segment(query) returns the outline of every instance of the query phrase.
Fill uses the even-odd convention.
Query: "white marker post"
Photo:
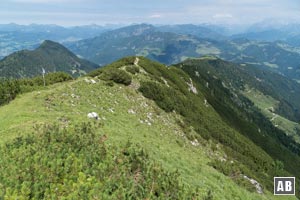
[[[42,68],[42,73],[44,85],[44,88],[46,86],[45,79],[45,73],[46,73],[44,68]]]

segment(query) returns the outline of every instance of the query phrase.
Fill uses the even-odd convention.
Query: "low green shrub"
[[[107,69],[103,71],[99,77],[101,79],[107,81],[115,81],[113,82],[126,85],[130,85],[132,80],[132,77],[125,71],[120,69],[114,68],[116,69]]]
[[[148,156],[139,146],[128,143],[122,147],[105,144],[106,136],[97,133],[91,124],[81,124],[74,128],[62,129],[57,126],[46,126],[38,129],[33,134],[26,136],[17,138],[12,142],[0,147],[0,199],[173,199],[198,199],[197,192],[192,189],[188,186],[181,183],[178,172],[170,173],[164,170],[161,165],[150,161]]]
[[[0,106],[4,104],[8,103],[14,99],[18,94],[33,91],[42,88],[44,85],[44,81],[42,76],[38,76],[33,78],[15,79],[0,79]],[[55,73],[50,73],[45,75],[45,84],[47,85],[51,85],[57,83],[66,81],[74,79],[68,74],[63,72],[57,72]]]
[[[0,79],[0,106],[4,104],[8,103],[14,99],[21,91],[21,87],[19,82],[17,80],[5,79]]]
[[[134,65],[129,65],[131,66],[126,66],[126,71],[129,72],[134,75],[135,74],[139,73],[140,71],[139,67],[138,67]]]
[[[159,84],[155,82],[141,82],[141,86],[140,86],[139,90],[145,97],[153,100],[163,109],[167,112],[170,112],[174,110],[173,102],[171,100],[168,95],[168,93],[170,93],[169,89],[165,86]]]
[[[44,86],[44,80],[42,76],[37,76],[37,77],[21,79],[18,79],[18,81],[21,87],[22,92],[27,92],[32,91],[36,89],[38,89]],[[49,73],[45,75],[45,82],[46,86],[51,85],[56,83],[68,81],[73,79],[74,78],[70,75],[66,73],[62,72],[56,72],[54,73]]]
[[[99,68],[97,69],[92,71],[87,74],[87,76],[94,77],[101,75],[103,71],[103,68]]]

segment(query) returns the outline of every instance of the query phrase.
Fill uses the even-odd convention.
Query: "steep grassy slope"
[[[247,181],[239,182],[240,186],[236,185],[235,179],[241,179],[238,177],[227,177],[213,168],[211,163],[225,159],[224,165],[231,162],[238,163],[243,162],[238,160],[239,156],[228,155],[230,145],[218,143],[218,138],[213,138],[216,130],[225,135],[228,134],[233,136],[232,140],[237,142],[243,141],[246,148],[251,142],[237,133],[223,122],[211,106],[207,107],[203,104],[204,96],[197,86],[198,95],[188,92],[188,85],[178,77],[188,77],[173,68],[170,72],[174,77],[166,75],[169,70],[162,65],[143,59],[127,58],[98,71],[92,74],[99,74],[99,78],[93,78],[96,84],[88,77],[65,83],[49,86],[43,90],[36,91],[18,96],[13,102],[0,108],[0,133],[2,145],[9,143],[14,137],[26,135],[34,130],[33,126],[56,123],[60,126],[72,128],[77,124],[94,120],[86,118],[89,112],[98,112],[100,120],[96,124],[96,132],[107,136],[106,146],[123,146],[129,141],[135,144],[139,144],[149,155],[150,159],[160,163],[164,169],[170,172],[178,170],[184,183],[188,184],[194,188],[199,187],[200,199],[211,196],[215,199],[277,199],[264,187],[264,194],[257,194],[253,186]],[[138,91],[139,85],[150,81],[169,88],[184,92],[187,97],[191,97],[195,100],[201,100],[200,103],[195,102],[198,116],[203,120],[198,122],[198,127],[194,123],[191,117],[191,123],[187,121],[187,116],[179,112],[166,112],[153,101],[146,98]],[[139,68],[139,72],[135,73],[129,86],[102,80],[106,70],[118,68],[122,71],[128,70],[128,66]],[[194,124],[196,128],[202,127],[202,131],[210,136],[211,140],[206,140],[193,129],[189,126]],[[265,159],[272,161],[259,147],[251,146],[255,149],[260,151],[260,155],[266,156]],[[287,197],[286,199],[293,199],[293,197]],[[247,169],[243,173],[248,173]]]
[[[43,67],[47,72],[52,72],[61,71],[66,72],[74,76],[78,76],[85,73],[90,71],[98,67],[97,65],[85,60],[79,58],[63,46],[57,43],[47,40],[42,43],[38,48],[32,51],[25,50],[14,53],[6,57],[0,61],[0,71],[1,77],[9,77],[18,78],[31,77],[41,75]]]
[[[281,116],[290,120],[291,120],[291,123],[296,123],[299,119],[299,100],[300,87],[297,83],[277,74],[262,70],[252,66],[243,65],[239,65],[228,62],[212,57],[204,57],[200,59],[188,60],[177,66],[181,68],[203,84],[206,85],[205,89],[209,90],[209,85],[211,81],[215,87],[217,81],[221,87],[219,90],[229,90],[235,95],[242,93],[252,101],[262,110],[268,110],[273,115]],[[294,130],[295,136],[298,137],[296,130]],[[235,102],[241,104],[247,102]]]
[[[299,144],[291,137],[286,134],[288,130],[281,126],[281,130],[275,127],[272,123],[271,118],[269,120],[264,114],[267,114],[256,107],[269,106],[272,101],[271,97],[263,96],[266,98],[257,100],[253,103],[252,98],[248,99],[242,94],[246,88],[250,85],[253,90],[260,90],[264,92],[271,92],[266,94],[272,94],[272,87],[269,89],[269,83],[272,78],[265,71],[262,78],[258,72],[256,77],[251,75],[252,70],[248,70],[244,67],[225,62],[215,58],[204,58],[196,60],[189,60],[176,66],[187,72],[192,78],[196,82],[200,84],[208,104],[213,106],[227,124],[234,128],[247,137],[267,152],[273,159],[282,161],[285,169],[294,174],[298,174],[299,161]],[[300,141],[298,133],[293,135],[296,141]],[[268,109],[275,110],[275,108],[266,107]],[[261,81],[254,81],[251,79],[257,79]],[[278,97],[279,93],[272,95]],[[286,86],[289,84],[284,84],[281,86]],[[261,84],[264,82],[268,84]]]
[[[182,63],[182,65],[187,65],[192,67],[195,71],[189,70],[187,66],[185,71],[189,71],[189,75],[190,74],[196,75],[195,72],[198,68],[198,73],[205,73],[209,76],[214,76],[225,84],[229,89],[237,91],[249,89],[256,89],[267,95],[272,97],[279,102],[278,106],[274,107],[274,111],[279,114],[293,121],[297,121],[300,119],[300,115],[299,111],[300,105],[298,99],[300,99],[300,85],[293,81],[281,75],[258,68],[252,65],[241,65],[228,62],[218,59],[214,57],[204,57],[200,59],[192,59]],[[197,69],[194,67],[197,66]]]

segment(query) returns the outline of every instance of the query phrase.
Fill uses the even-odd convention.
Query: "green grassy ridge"
[[[139,127],[140,133],[135,133],[139,135],[139,137],[136,135],[132,135],[130,131],[132,131],[133,127],[129,128],[123,126],[128,122],[132,121],[131,117],[129,120],[125,122],[121,123],[122,122],[115,122],[115,120],[111,120],[110,123],[114,123],[114,124],[106,126],[104,122],[103,132],[106,133],[109,139],[108,141],[112,140],[111,135],[113,133],[118,133],[118,135],[115,135],[113,139],[117,141],[112,141],[116,144],[119,144],[121,142],[125,143],[128,138],[135,141],[136,142],[138,141],[144,145],[146,143],[150,143],[148,147],[149,148],[164,148],[171,152],[171,149],[177,149],[173,147],[175,146],[176,148],[177,144],[174,140],[173,142],[174,142],[171,147],[166,148],[164,144],[156,144],[157,139],[156,136],[153,138],[149,137],[152,139],[152,142],[148,141],[148,133],[149,134],[153,134],[153,130],[148,130],[150,129],[146,126],[144,131],[142,130],[140,126]],[[15,127],[17,130],[24,126],[29,125],[27,128],[31,130],[31,125],[32,127],[31,121],[25,122],[27,118],[25,116],[29,114],[23,114],[18,116],[23,119],[19,120],[15,120],[20,123],[20,127]],[[44,115],[44,119],[42,120],[42,118],[37,116],[36,115],[37,119],[41,120],[39,123],[51,123],[50,119],[52,119],[53,117],[48,115]],[[179,167],[182,163],[187,164],[189,161],[190,163],[189,159],[186,161],[180,161],[178,164],[178,159],[177,159],[167,165],[171,168],[174,168],[174,165],[176,162]],[[181,152],[179,149],[179,151],[175,151],[170,155],[166,155],[163,157],[159,159],[159,161],[163,161],[167,158],[169,160],[172,154],[175,157],[179,157],[175,155]],[[163,133],[161,133],[164,127],[160,127],[156,132],[155,135],[160,135]],[[15,102],[21,99],[19,99],[19,98],[13,102],[9,105],[5,106],[6,107],[14,107],[16,106]],[[195,153],[189,154],[187,151],[187,155],[182,157],[188,158],[193,155],[196,156]],[[161,149],[156,150],[153,154],[161,154],[159,153]],[[121,134],[124,137],[120,137],[120,129],[121,130],[125,132]],[[28,129],[26,132],[23,128],[22,133],[23,134],[30,131]],[[192,173],[187,177],[191,178],[195,175]],[[164,139],[169,142],[171,138],[169,135],[168,139]],[[54,117],[54,119],[53,122],[59,122],[59,120],[56,121]],[[147,133],[146,137],[143,133],[143,132]],[[172,137],[174,137],[174,134],[171,134]],[[37,96],[37,93],[33,94]],[[56,115],[60,115],[57,112]],[[82,121],[77,119],[76,121]],[[19,122],[23,121],[23,124]],[[198,157],[199,156],[198,151],[197,156]],[[199,163],[195,163],[196,166]],[[31,95],[29,94],[28,94],[24,96]],[[125,139],[123,134],[124,134],[125,133]],[[129,117],[128,114],[126,117]],[[135,120],[138,122],[138,119]],[[0,125],[3,127],[3,124]],[[13,116],[12,118],[9,119],[13,119]],[[12,135],[9,136],[13,137]],[[138,140],[143,139],[140,141]],[[3,135],[3,133],[0,134]],[[185,169],[182,170],[185,171]]]
[[[180,70],[176,68],[167,68],[159,63],[153,62],[141,57],[137,58],[133,57],[125,58],[120,60],[109,67],[119,68],[123,65],[132,65],[136,59],[139,59],[139,65],[146,71],[148,79],[141,82],[141,91],[149,98],[153,99],[162,108],[167,111],[172,111],[173,109],[185,117],[187,124],[192,124],[192,126],[198,128],[197,132],[202,136],[209,138],[211,137],[225,145],[225,149],[229,147],[227,153],[243,163],[247,167],[239,166],[242,171],[249,173],[254,172],[254,177],[259,177],[261,181],[269,178],[263,178],[266,174],[260,174],[256,172],[262,170],[269,175],[268,176],[272,177],[276,174],[285,173],[285,172],[274,171],[276,167],[271,158],[271,161],[266,154],[261,154],[263,151],[251,143],[245,138],[228,127],[224,128],[225,129],[215,127],[218,126],[223,127],[222,120],[216,115],[211,115],[211,113],[203,110],[204,105],[198,103],[203,102],[204,97],[201,93],[197,95],[202,98],[196,98],[188,92],[186,83],[190,81],[188,76]],[[270,152],[274,159],[284,160],[287,165],[286,167],[290,172],[297,173],[297,165],[292,164],[293,168],[289,164],[294,161],[291,159],[292,153],[283,148],[283,152],[280,156],[275,149],[279,146],[282,150],[282,147],[270,137],[257,137],[262,140],[260,141],[250,135],[245,135],[265,149],[263,144],[267,144],[276,148],[272,149],[266,149],[269,154]],[[270,190],[274,189],[271,179],[265,183]],[[249,129],[246,134],[250,134],[257,131],[257,127],[254,131],[247,123],[245,124]],[[256,157],[260,151],[261,157]],[[198,107],[194,107],[190,105],[196,105],[197,102]],[[205,113],[205,117],[199,117],[204,113]],[[190,114],[194,112],[198,113],[196,115]],[[239,122],[246,123],[241,120],[236,120]],[[186,96],[191,102],[186,101]],[[197,123],[203,124],[199,127]],[[219,134],[216,132],[223,132],[223,134]],[[252,163],[253,159],[256,164]],[[235,113],[231,113],[235,117]],[[219,98],[223,97],[221,94]],[[229,173],[235,173],[233,171]],[[256,134],[255,136],[260,136]]]
[[[152,159],[162,163],[164,169],[172,171],[176,169],[182,174],[183,180],[191,185],[199,186],[204,196],[210,188],[213,192],[214,199],[265,199],[276,198],[266,191],[267,195],[260,195],[249,192],[233,183],[231,179],[219,173],[211,167],[206,164],[211,161],[210,156],[215,154],[216,158],[220,153],[211,151],[210,145],[194,147],[185,139],[180,136],[182,129],[177,123],[181,117],[173,113],[167,114],[156,106],[154,102],[146,99],[138,93],[133,85],[127,87],[116,84],[112,87],[107,86],[105,81],[97,80],[97,84],[90,84],[85,82],[84,78],[82,78],[71,82],[49,86],[47,90],[36,91],[18,96],[16,100],[7,105],[0,108],[0,126],[4,128],[0,131],[1,141],[5,143],[18,135],[24,135],[32,131],[34,124],[41,124],[58,123],[62,126],[71,126],[87,120],[86,113],[97,110],[103,124],[102,131],[108,136],[108,143],[119,145],[128,141],[128,139],[134,143],[140,144],[149,154]],[[151,126],[139,121],[147,119],[147,113],[155,113],[155,120]],[[148,77],[145,74],[140,77],[133,77],[133,83],[139,83],[136,79]],[[129,109],[134,109],[136,114],[127,113]],[[113,108],[114,112],[110,112],[109,108]]]

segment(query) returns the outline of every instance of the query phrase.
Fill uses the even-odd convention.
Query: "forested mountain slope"
[[[90,71],[98,67],[98,65],[77,57],[76,55],[71,52],[66,48],[58,43],[46,40],[36,49],[32,51],[27,50],[23,50],[12,54],[4,58],[0,62],[0,77],[7,77],[20,78],[37,76],[42,74],[43,67],[47,72],[52,72],[61,71],[66,72],[74,76],[78,76]]]

